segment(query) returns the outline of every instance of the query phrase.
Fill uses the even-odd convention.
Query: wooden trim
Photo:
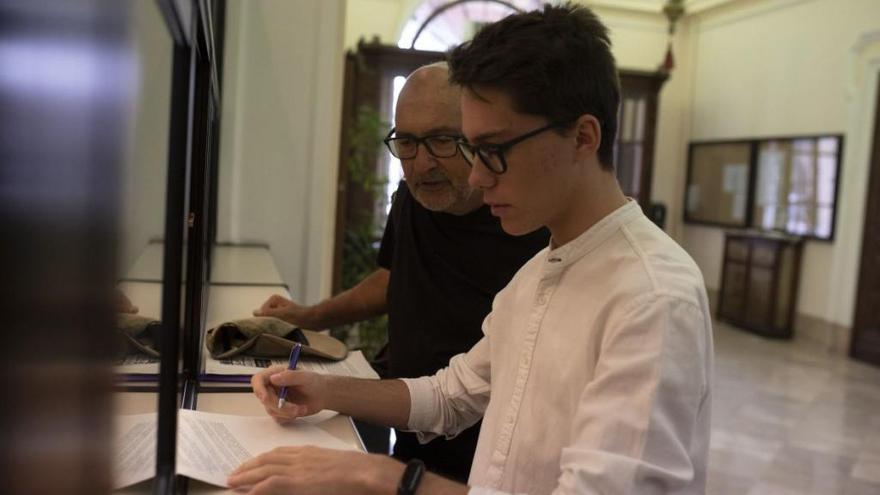
[[[876,301],[872,301],[871,289],[880,291],[880,285],[876,281],[880,271],[880,263],[872,262],[870,258],[878,256],[877,252],[880,247],[880,211],[880,78],[878,78],[877,99],[873,138],[873,147],[869,166],[868,191],[866,199],[860,264],[851,340],[849,348],[849,356],[880,366],[880,322],[877,316]]]

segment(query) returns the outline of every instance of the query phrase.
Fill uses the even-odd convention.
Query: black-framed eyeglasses
[[[504,174],[507,170],[507,163],[504,155],[515,145],[551,129],[560,128],[562,125],[558,123],[552,123],[519,136],[500,144],[483,144],[479,145],[471,144],[462,138],[458,140],[457,144],[464,157],[469,164],[473,166],[478,157],[483,164],[491,171],[496,174]]]
[[[458,140],[462,139],[461,135],[440,134],[418,137],[405,135],[392,137],[397,130],[393,127],[383,141],[393,156],[399,159],[413,159],[417,156],[419,145],[423,144],[429,154],[437,158],[447,158],[455,156],[458,151]]]

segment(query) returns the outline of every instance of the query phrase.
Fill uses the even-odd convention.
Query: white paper
[[[154,374],[158,375],[159,371],[159,364],[160,358],[155,358],[142,354],[134,354],[127,356],[123,359],[116,362],[114,368],[115,373],[120,374]]]
[[[314,359],[304,358],[298,363],[298,368],[318,373],[359,378],[378,379],[378,376],[369,364],[361,351],[351,351],[345,360],[336,362]],[[288,362],[287,358],[277,359],[265,359],[241,356],[225,360],[216,360],[207,355],[205,366],[205,373],[217,375],[252,375],[260,372],[269,367],[277,365],[287,366]]]
[[[251,417],[219,414],[188,410],[179,410],[177,473],[195,479],[219,486],[226,486],[226,480],[230,473],[242,463],[258,454],[283,446],[301,446],[310,445],[339,450],[354,450],[351,446],[315,426],[302,423],[282,426],[269,417]]]
[[[722,187],[724,192],[736,195],[746,193],[748,186],[748,164],[726,164],[723,168],[723,182]]]
[[[741,192],[736,194],[733,198],[731,213],[732,219],[739,221],[745,220],[746,212],[746,193]]]
[[[280,359],[273,359],[255,358],[247,356],[237,356],[229,359],[217,360],[208,355],[205,357],[205,373],[215,375],[252,375],[260,372],[269,367],[280,365],[287,366],[288,362],[288,358]]]
[[[153,477],[156,463],[156,413],[128,415],[120,415],[115,418],[114,445],[114,490],[144,481]]]
[[[301,421],[290,425],[280,425],[268,417],[255,417],[228,415],[181,409],[178,413],[176,468],[178,474],[219,486],[226,486],[226,480],[230,473],[242,463],[258,454],[283,446],[302,446],[309,445],[338,450],[356,450],[349,445],[317,427]],[[114,486],[117,489],[149,479],[153,476],[155,467],[156,431],[156,413],[118,417],[115,443]]]
[[[345,360],[339,361],[313,360],[303,361],[299,367],[303,369],[323,374],[332,375],[371,379],[379,379],[378,375],[368,362],[361,351],[352,351]]]

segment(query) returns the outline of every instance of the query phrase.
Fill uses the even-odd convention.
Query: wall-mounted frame
[[[825,135],[821,136],[807,136],[759,140],[756,148],[754,201],[752,205],[751,226],[759,230],[775,231],[810,239],[828,241],[834,239],[837,197],[840,180],[843,135]]]
[[[726,227],[745,227],[749,225],[749,220],[753,174],[754,145],[751,140],[737,141],[695,142],[690,144],[688,158],[688,169],[685,195],[684,222]]]
[[[727,227],[746,227],[798,236],[807,239],[830,241],[834,239],[837,198],[840,180],[844,138],[839,134],[758,138],[732,141],[692,142],[689,149],[684,215],[684,222]]]

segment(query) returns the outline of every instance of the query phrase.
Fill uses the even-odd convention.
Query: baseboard
[[[795,315],[795,334],[797,338],[819,346],[823,350],[828,353],[843,356],[848,355],[851,337],[851,329],[842,325],[837,324],[814,316],[799,313]]]
[[[847,327],[813,316],[797,312],[794,323],[794,338],[815,347],[829,354],[844,356],[848,355],[851,336],[851,329]],[[719,290],[707,288],[707,294],[713,319],[717,314],[717,306],[719,298]]]

